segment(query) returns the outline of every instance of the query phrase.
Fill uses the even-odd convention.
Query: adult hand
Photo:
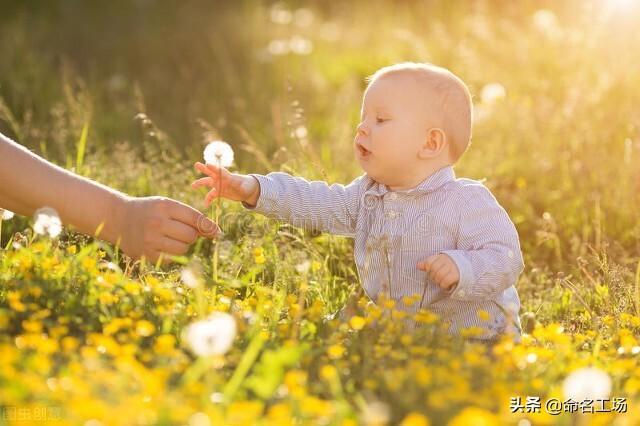
[[[200,212],[192,207],[178,201],[163,197],[155,196],[151,197],[129,197],[125,199],[121,211],[120,223],[121,249],[128,255],[136,259],[143,256],[154,262],[163,254],[163,263],[169,263],[168,255],[184,255],[188,250],[189,246],[200,236],[211,238],[219,235],[220,229],[217,225]]]

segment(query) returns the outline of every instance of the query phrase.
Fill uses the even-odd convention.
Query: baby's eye
[[[384,122],[385,121],[387,120],[381,118],[377,118],[377,122],[380,123]]]

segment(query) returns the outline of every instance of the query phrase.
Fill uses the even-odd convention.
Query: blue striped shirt
[[[449,324],[449,332],[456,334],[463,328],[479,327],[482,339],[492,339],[504,333],[512,333],[516,340],[520,341],[519,299],[515,285],[524,266],[517,230],[507,214],[486,186],[475,180],[456,177],[451,165],[438,170],[412,189],[393,192],[364,173],[347,185],[308,180],[281,172],[273,172],[266,175],[252,174],[259,182],[261,192],[255,208],[243,203],[244,207],[274,219],[283,220],[293,225],[354,238],[354,255],[360,280],[368,297],[375,302],[381,293],[395,300],[398,307],[412,313],[426,307]],[[460,282],[450,291],[442,290],[426,273],[417,268],[417,263],[438,252],[451,256],[460,273]],[[419,302],[407,305],[403,302],[403,296],[413,296]]]

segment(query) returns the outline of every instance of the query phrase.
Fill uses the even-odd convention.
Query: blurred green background
[[[449,68],[469,84],[476,107],[472,146],[455,168],[457,175],[484,180],[513,218],[520,234],[527,268],[520,285],[526,304],[535,309],[558,271],[566,276],[586,267],[598,280],[609,282],[622,310],[632,306],[632,286],[640,245],[640,113],[640,57],[636,51],[640,43],[640,5],[633,1],[356,1],[352,2],[168,1],[0,1],[0,130],[48,159],[134,195],[168,195],[202,208],[201,194],[189,190],[193,162],[201,158],[204,145],[212,138],[223,138],[235,148],[237,169],[243,172],[288,171],[308,178],[347,183],[361,173],[351,151],[366,77],[382,66],[401,61],[427,61]],[[84,162],[77,164],[77,146],[84,125],[90,126]]]

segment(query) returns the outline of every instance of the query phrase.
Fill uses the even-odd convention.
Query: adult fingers
[[[195,208],[174,200],[169,209],[169,216],[174,219],[194,228],[201,236],[211,238],[217,235],[220,230],[218,226]]]
[[[198,236],[198,232],[194,227],[187,225],[180,221],[172,219],[168,219],[163,222],[163,227],[162,231],[164,235],[175,240],[183,242],[187,244],[192,244],[196,240]]]
[[[161,238],[156,249],[158,251],[165,254],[170,255],[184,255],[188,251],[189,245],[181,241],[176,240],[165,236]]]

